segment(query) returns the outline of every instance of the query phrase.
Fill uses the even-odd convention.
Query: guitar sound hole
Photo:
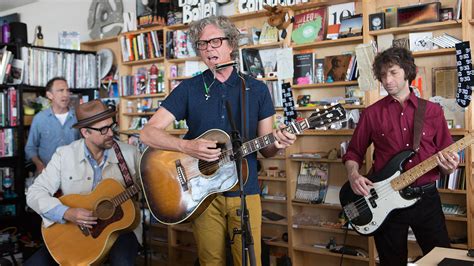
[[[219,166],[219,160],[213,161],[214,162],[209,162],[201,160],[199,160],[198,166],[201,173],[208,176],[213,174],[218,170]]]
[[[98,219],[105,220],[106,220],[113,216],[115,209],[114,204],[109,200],[104,200],[100,202],[99,202],[96,207],[95,210],[95,215],[96,215]]]

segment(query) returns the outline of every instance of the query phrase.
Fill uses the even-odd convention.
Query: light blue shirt
[[[77,122],[74,109],[70,109],[64,125],[62,125],[53,112],[51,108],[48,108],[35,115],[30,130],[27,143],[25,147],[26,159],[30,161],[33,157],[38,156],[46,167],[47,164],[58,147],[70,144],[72,142],[80,137],[78,130],[71,127]]]
[[[85,156],[88,160],[93,170],[93,190],[102,179],[102,171],[105,164],[108,158],[108,151],[110,150],[105,150],[104,153],[102,162],[98,165],[97,161],[93,158],[84,141],[84,150]],[[63,219],[65,213],[69,207],[61,204],[53,208],[47,212],[43,214],[44,217],[55,222],[59,223],[63,223],[67,222]]]

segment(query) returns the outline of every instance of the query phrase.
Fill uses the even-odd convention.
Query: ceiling
[[[36,0],[0,0],[0,12],[6,11],[10,9],[11,9],[25,5],[38,1]]]

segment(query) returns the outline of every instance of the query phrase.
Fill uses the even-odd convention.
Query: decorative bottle
[[[318,65],[316,69],[316,82],[319,83],[324,83],[324,74],[323,67],[322,63],[318,63]]]

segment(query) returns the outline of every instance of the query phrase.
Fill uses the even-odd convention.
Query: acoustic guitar
[[[97,186],[94,191],[86,195],[72,194],[63,196],[58,199],[65,205],[74,208],[81,208],[92,210],[95,216],[98,217],[97,224],[91,229],[74,224],[70,222],[63,224],[56,223],[49,227],[42,227],[42,234],[47,248],[55,261],[61,265],[89,265],[99,264],[105,257],[119,235],[123,232],[132,230],[137,226],[140,221],[139,211],[135,204],[131,198],[141,191],[137,183],[125,189],[118,181],[108,178],[101,181]]]
[[[273,144],[275,140],[272,133],[257,138],[242,144],[241,149],[233,152],[230,137],[224,131],[217,129],[210,129],[197,138],[217,141],[222,153],[219,160],[212,162],[203,161],[179,152],[161,150],[149,147],[143,153],[140,162],[140,177],[146,200],[152,215],[160,222],[164,224],[177,224],[194,218],[202,213],[219,193],[231,190],[238,182],[236,166],[234,160],[234,153],[240,153],[243,157]],[[284,130],[296,134],[300,134],[306,129],[325,126],[337,122],[343,121],[346,117],[346,113],[343,107],[339,104],[322,110],[317,110],[308,118],[292,123]],[[248,174],[245,160],[243,160],[242,167],[243,176],[245,180]]]
[[[355,231],[362,235],[373,235],[383,224],[386,218],[393,210],[410,207],[417,202],[420,198],[405,192],[404,189],[414,182],[420,177],[437,166],[436,153],[416,166],[404,172],[403,164],[416,153],[412,150],[405,150],[396,155],[379,171],[369,176],[368,179],[373,182],[373,188],[370,189],[369,195],[365,196],[356,195],[351,189],[350,182],[346,182],[340,190],[339,198],[344,212]],[[472,144],[474,137],[474,133],[471,133],[460,140],[444,149],[442,152],[457,152]]]

